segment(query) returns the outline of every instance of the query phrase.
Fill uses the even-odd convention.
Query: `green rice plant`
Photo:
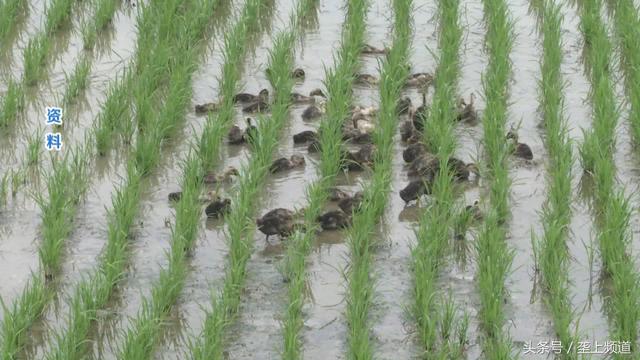
[[[35,84],[42,77],[48,53],[50,49],[50,38],[44,33],[40,33],[30,39],[24,51],[24,69],[23,80],[26,85],[30,86]]]
[[[182,35],[172,39],[165,39],[172,42],[175,66],[167,67],[162,71],[171,71],[170,86],[166,101],[157,117],[156,127],[157,131],[147,132],[139,140],[128,164],[126,181],[118,188],[113,199],[113,206],[109,213],[107,246],[97,271],[78,285],[71,301],[69,324],[65,331],[55,335],[56,344],[46,356],[47,359],[81,359],[86,353],[86,339],[89,334],[90,325],[94,319],[96,312],[107,304],[117,284],[125,272],[128,255],[127,244],[131,227],[138,211],[141,180],[158,164],[154,161],[141,163],[136,155],[146,151],[153,151],[158,153],[163,139],[171,135],[179,121],[184,118],[184,112],[191,96],[191,75],[195,70],[196,50],[201,48],[197,40],[205,32],[208,18],[201,15],[194,21],[189,23],[191,28],[184,32],[179,28],[186,18],[193,19],[198,14],[210,13],[216,9],[218,2],[206,2],[189,9],[190,13],[182,13],[171,21],[177,26],[173,31]],[[198,221],[197,210],[192,219]]]
[[[29,136],[27,147],[27,153],[26,158],[27,156],[26,165],[29,167],[38,167],[40,163],[42,151],[42,139],[43,139],[41,130],[37,134]]]
[[[71,15],[72,6],[75,0],[54,0],[45,8],[45,14],[46,18],[44,27],[46,35],[53,35],[57,31],[65,24],[69,24]]]
[[[162,325],[161,321],[171,309],[182,289],[187,272],[186,255],[192,247],[197,234],[199,214],[198,198],[203,186],[202,175],[212,163],[203,162],[201,148],[190,153],[183,168],[182,195],[176,207],[176,224],[172,231],[172,249],[168,252],[169,266],[161,270],[159,281],[153,285],[150,298],[145,298],[138,314],[131,322],[119,351],[118,357],[124,359],[147,358],[152,352]],[[240,59],[246,48],[246,41],[237,41],[241,38],[245,40],[259,29],[257,22],[268,3],[263,0],[252,0],[246,3],[238,22],[226,36],[225,59]],[[204,138],[211,134],[211,128],[214,134],[207,143],[213,146],[209,149],[217,152],[222,141],[223,128],[228,128],[233,120],[233,104],[227,100],[226,105],[217,114],[217,121],[213,122],[213,116],[209,117],[202,136]],[[223,81],[236,81],[240,70],[234,62],[235,67],[223,66]],[[244,182],[255,183],[258,177],[244,170],[240,187]],[[201,23],[208,19],[201,10],[189,16],[197,17]],[[231,99],[235,86],[221,87],[229,90],[221,96]],[[275,136],[260,136],[271,142],[277,141]],[[189,95],[182,106],[188,105]],[[232,38],[237,42],[229,43],[228,38]],[[241,209],[237,203],[233,209]],[[234,74],[224,73],[226,69]],[[248,199],[255,197],[255,191]],[[243,216],[237,222],[246,220]],[[224,65],[229,64],[231,60],[227,60]],[[266,165],[261,171],[267,171]],[[190,85],[184,89],[191,90]],[[278,110],[273,108],[274,115]],[[229,224],[230,232],[233,227]]]
[[[108,24],[110,24],[117,9],[117,5],[116,1],[106,0],[101,0],[94,3],[94,13],[91,21],[85,24],[82,29],[83,43],[84,50],[90,50],[94,48],[96,39],[98,33],[106,28]]]
[[[7,196],[7,191],[9,180],[9,173],[5,173],[0,181],[0,203],[5,204],[6,204]]]
[[[27,330],[40,316],[53,295],[52,288],[48,285],[54,274],[59,270],[62,246],[63,241],[72,230],[75,206],[86,189],[87,176],[86,159],[81,151],[69,151],[61,161],[52,161],[53,174],[47,182],[48,201],[40,194],[35,195],[37,202],[41,208],[42,216],[42,242],[39,252],[40,265],[41,271],[32,275],[27,286],[10,308],[3,304],[4,314],[1,333],[3,341],[0,356],[4,359],[15,359],[27,341],[28,335]]]
[[[63,97],[63,101],[66,105],[70,103],[86,90],[86,89],[89,84],[89,76],[91,69],[92,63],[91,59],[83,55],[82,55],[80,60],[75,65],[72,75],[70,77],[65,75],[67,83],[67,86]]]
[[[8,85],[7,90],[3,97],[2,102],[0,105],[0,127],[6,127],[14,123],[18,115],[24,107],[24,91],[20,83],[19,83],[10,78]]]
[[[484,145],[487,162],[485,177],[489,179],[489,208],[477,238],[476,247],[478,270],[478,286],[481,303],[479,316],[485,335],[483,346],[488,359],[511,359],[511,342],[503,330],[505,316],[503,307],[504,299],[507,295],[505,283],[513,258],[513,250],[508,247],[506,241],[506,229],[504,225],[509,215],[508,201],[511,182],[508,173],[506,161],[510,153],[509,145],[505,141],[509,83],[511,75],[511,65],[509,57],[513,42],[513,30],[506,2],[502,0],[483,0],[484,14],[487,30],[485,41],[489,57],[489,63],[482,82],[486,101],[486,105],[483,115]]]
[[[401,95],[408,73],[408,61],[412,33],[411,26],[411,14],[413,6],[411,1],[398,0],[393,2],[394,14],[394,42],[389,54],[381,66],[380,75],[380,95],[379,126],[374,135],[374,142],[376,146],[376,154],[373,166],[374,172],[370,183],[366,188],[360,209],[353,214],[352,225],[348,232],[348,240],[351,256],[351,260],[347,275],[348,280],[347,305],[346,315],[349,328],[348,337],[348,358],[353,359],[373,359],[373,354],[368,323],[370,307],[374,290],[371,275],[371,239],[376,231],[378,219],[383,215],[391,187],[393,150],[393,136],[396,132],[397,114],[397,102]],[[362,12],[366,13],[366,4],[362,4]],[[360,21],[364,23],[365,19],[363,16]]]
[[[629,253],[631,238],[630,222],[631,210],[628,199],[624,196],[624,189],[617,189],[615,177],[616,171],[613,159],[613,154],[615,147],[615,130],[619,117],[619,110],[616,103],[612,70],[611,45],[605,25],[601,17],[602,4],[601,0],[585,0],[579,2],[580,27],[585,39],[585,47],[588,47],[586,63],[591,84],[591,98],[593,118],[593,128],[583,144],[581,153],[590,155],[594,188],[592,198],[594,202],[597,237],[605,275],[611,280],[612,293],[607,303],[607,312],[611,320],[611,339],[619,341],[629,341],[632,352],[637,351],[638,322],[640,318],[640,284],[633,258]],[[624,358],[624,355],[616,354],[613,358]]]
[[[27,7],[27,0],[6,0],[0,4],[0,42],[5,42],[7,36],[11,31],[15,25],[18,18],[19,13],[25,11]]]
[[[455,197],[455,183],[449,162],[455,153],[457,145],[454,130],[454,124],[457,88],[460,75],[459,55],[462,38],[462,31],[459,21],[459,1],[440,1],[438,5],[439,27],[439,47],[441,51],[435,75],[435,90],[431,110],[426,118],[423,139],[428,148],[439,157],[440,169],[431,185],[432,200],[420,217],[416,234],[417,241],[412,250],[412,266],[414,279],[413,302],[410,310],[417,327],[418,340],[425,353],[432,353],[434,358],[460,357],[465,350],[466,329],[468,321],[457,317],[453,300],[440,300],[437,291],[439,270],[447,253],[452,234],[464,233],[470,221],[468,217],[463,217],[464,212],[458,212]],[[452,334],[457,327],[460,338],[459,342],[452,341]]]
[[[540,31],[543,38],[543,55],[541,63],[541,71],[542,77],[539,84],[539,95],[547,137],[545,142],[550,158],[547,168],[548,176],[548,196],[542,211],[543,232],[536,246],[539,250],[537,262],[541,271],[546,304],[551,311],[555,331],[561,343],[565,344],[561,358],[566,359],[578,359],[576,347],[568,347],[572,343],[577,343],[576,333],[578,329],[571,330],[574,312],[571,303],[569,286],[568,269],[570,259],[567,245],[568,231],[571,220],[571,207],[572,193],[571,184],[573,159],[572,158],[572,145],[568,135],[567,119],[564,114],[564,87],[561,70],[563,52],[561,33],[562,17],[562,7],[551,0],[534,2],[541,25]]]
[[[625,86],[628,102],[630,106],[629,119],[631,126],[632,132],[636,145],[640,143],[640,42],[639,35],[640,17],[637,9],[634,5],[633,1],[625,0],[608,2],[614,10],[614,21],[616,37],[618,38],[621,57],[621,63],[623,72],[625,79]]]

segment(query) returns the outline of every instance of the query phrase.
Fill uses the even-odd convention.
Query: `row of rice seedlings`
[[[288,281],[288,301],[283,322],[283,336],[284,340],[283,359],[302,359],[302,339],[304,294],[306,290],[306,259],[317,229],[316,219],[322,211],[328,197],[328,192],[341,168],[342,128],[344,121],[348,118],[352,97],[353,76],[359,67],[359,55],[363,45],[365,28],[364,20],[369,3],[367,0],[347,1],[347,11],[343,29],[341,46],[335,60],[335,68],[326,70],[325,81],[328,99],[326,105],[326,113],[320,124],[318,133],[321,151],[318,167],[319,179],[311,184],[306,190],[308,203],[304,213],[304,228],[294,233],[288,240],[289,244],[284,262],[283,272]]]
[[[562,7],[552,0],[533,0],[540,23],[540,30],[542,38],[543,57],[540,64],[542,77],[539,83],[539,95],[546,134],[545,142],[549,155],[547,187],[548,191],[547,199],[542,211],[543,232],[536,245],[539,265],[545,292],[545,302],[551,311],[555,331],[563,346],[562,359],[577,359],[577,350],[569,344],[576,344],[578,340],[571,328],[574,313],[571,304],[568,273],[570,260],[567,243],[572,212],[571,208],[572,192],[571,186],[573,158],[572,144],[568,136],[567,120],[564,114],[564,83],[562,79],[561,67],[563,52],[561,29],[562,21]]]
[[[0,43],[3,44],[0,50],[4,50],[9,45],[5,43],[7,35],[10,33],[16,24],[16,22],[19,18],[19,14],[27,9],[28,0],[6,0],[0,4]]]
[[[289,29],[278,34],[275,38],[268,65],[272,72],[270,79],[276,95],[272,107],[271,119],[261,119],[258,126],[258,138],[252,143],[253,153],[248,162],[242,167],[238,193],[230,213],[226,217],[230,249],[228,266],[221,292],[212,296],[212,310],[207,312],[202,333],[192,343],[190,347],[192,359],[221,359],[223,355],[223,341],[226,330],[236,315],[240,301],[240,297],[246,275],[246,265],[252,251],[255,226],[253,219],[256,207],[255,200],[269,173],[268,169],[274,152],[278,144],[279,134],[289,116],[290,96],[293,85],[290,75],[294,64],[294,50],[296,38],[300,35],[302,21],[316,11],[318,0],[300,0],[290,19]]]
[[[379,125],[374,134],[374,142],[376,149],[371,180],[364,192],[364,197],[359,209],[353,213],[352,225],[348,231],[348,241],[351,259],[347,273],[348,280],[346,317],[348,325],[348,359],[372,359],[374,352],[370,341],[369,312],[374,292],[371,264],[371,239],[377,230],[378,220],[384,213],[391,186],[393,150],[393,137],[396,130],[397,116],[397,102],[400,97],[409,71],[408,62],[412,31],[411,24],[412,1],[396,0],[393,2],[394,18],[394,34],[393,45],[386,59],[381,65],[380,74],[380,106],[378,116]],[[365,21],[364,17],[351,25],[364,34]],[[366,10],[364,2],[362,12]]]
[[[424,352],[431,354],[429,358],[463,358],[468,322],[468,317],[459,318],[452,297],[439,299],[437,288],[438,275],[450,243],[455,217],[462,215],[456,214],[455,183],[449,161],[455,154],[457,145],[454,121],[456,114],[457,85],[460,77],[460,68],[459,55],[462,38],[462,29],[459,23],[459,1],[438,1],[439,27],[439,47],[441,51],[435,75],[435,90],[431,110],[426,118],[423,138],[426,145],[439,159],[439,170],[431,185],[431,201],[421,215],[416,233],[417,242],[412,251],[412,266],[414,278],[414,300],[411,311],[417,326],[418,337]],[[454,331],[459,335],[454,338]]]
[[[117,2],[112,0],[101,0],[94,3],[94,10],[92,20],[83,25],[82,31],[83,37],[83,48],[86,50],[92,50],[95,45],[96,38],[100,32],[106,30],[107,25],[111,23],[117,9]],[[64,103],[68,104],[82,94],[86,89],[89,83],[89,76],[93,63],[93,57],[85,51],[76,63],[70,77],[67,77],[67,86],[63,98]]]
[[[479,315],[485,335],[483,342],[484,352],[488,359],[511,359],[511,345],[508,334],[504,334],[503,327],[505,320],[503,305],[507,295],[505,283],[513,258],[513,252],[506,243],[506,224],[509,214],[508,198],[511,181],[508,174],[507,161],[511,151],[509,144],[505,141],[509,85],[511,74],[511,64],[509,56],[513,42],[513,28],[505,0],[483,0],[484,14],[487,30],[485,41],[489,55],[488,67],[482,81],[486,105],[483,115],[484,145],[487,167],[485,176],[489,181],[489,207],[476,241],[478,272],[477,277],[481,303]]]
[[[640,32],[637,27],[640,27],[640,18],[637,10],[632,0],[621,0],[619,1],[610,1],[614,11],[614,19],[616,34],[619,44],[622,61],[622,67],[625,78],[625,82],[627,95],[627,99],[630,105],[629,119],[634,139],[636,144],[640,144]]]
[[[0,103],[0,128],[4,128],[9,126],[14,123],[15,119],[20,111],[24,108],[24,91],[21,84],[12,79],[11,78],[8,82],[7,90]]]
[[[52,170],[53,175],[48,178],[47,191],[50,198],[46,199],[41,195],[36,195],[36,200],[42,211],[42,224],[41,231],[42,243],[39,249],[40,271],[32,273],[27,285],[18,299],[9,307],[2,303],[4,315],[1,332],[2,338],[2,347],[0,355],[3,359],[15,359],[23,348],[28,338],[28,328],[37,320],[47,304],[54,295],[52,285],[53,274],[57,272],[61,264],[62,244],[73,228],[73,219],[78,203],[85,191],[88,177],[87,160],[82,148],[66,154],[62,160],[56,160],[52,158]]]
[[[251,0],[246,3],[237,23],[231,31],[226,33],[222,85],[221,83],[223,106],[216,114],[209,117],[198,148],[189,154],[184,166],[184,176],[182,184],[182,196],[176,207],[175,226],[172,230],[172,243],[167,255],[169,259],[169,267],[161,270],[159,280],[152,288],[150,298],[143,299],[141,308],[136,317],[131,319],[117,358],[128,359],[148,358],[151,354],[162,327],[162,320],[170,310],[180,294],[188,271],[186,261],[187,253],[193,246],[197,233],[201,209],[198,198],[203,187],[202,178],[204,171],[211,167],[217,157],[223,135],[233,122],[234,109],[232,100],[236,85],[240,77],[240,69],[236,60],[243,57],[250,36],[255,35],[259,29],[260,17],[263,11],[269,3],[264,0]]]
[[[90,326],[98,311],[107,304],[118,282],[123,276],[128,256],[127,246],[130,230],[137,213],[140,193],[140,185],[146,175],[158,164],[159,156],[143,155],[148,152],[158,153],[163,139],[171,135],[179,122],[184,116],[184,112],[191,96],[191,75],[196,69],[198,41],[201,36],[210,17],[201,15],[194,21],[194,14],[211,14],[218,5],[218,1],[206,2],[190,8],[191,12],[171,19],[176,29],[174,39],[166,40],[174,45],[169,52],[180,56],[169,63],[163,57],[156,57],[160,63],[155,66],[162,68],[161,64],[165,63],[164,72],[173,69],[169,80],[170,86],[164,108],[154,117],[158,119],[152,130],[144,132],[139,138],[136,148],[128,164],[126,181],[115,193],[113,200],[113,207],[109,214],[107,245],[98,270],[78,285],[71,301],[69,320],[69,326],[60,334],[55,335],[57,345],[46,355],[46,359],[81,359],[85,352],[86,338],[89,333]],[[188,29],[182,30],[181,26],[187,18],[192,20]]]
[[[10,359],[15,357],[25,344],[30,326],[40,317],[49,301],[53,298],[55,290],[45,280],[57,272],[64,239],[70,234],[73,215],[89,183],[86,174],[89,160],[92,156],[93,145],[95,138],[91,132],[85,138],[84,144],[70,150],[63,161],[55,163],[51,170],[53,174],[49,178],[52,185],[48,187],[48,198],[46,202],[42,196],[38,197],[38,203],[42,209],[43,223],[43,242],[40,252],[42,270],[34,274],[20,296],[11,307],[3,306],[4,316],[2,327],[3,359]],[[97,126],[107,126],[110,124],[100,122]],[[120,96],[119,92],[115,91],[109,95]],[[69,183],[77,184],[69,189]],[[50,225],[54,230],[44,229]],[[68,180],[73,175],[74,182]],[[44,271],[45,281],[41,276]],[[104,106],[101,114],[105,112]],[[72,160],[67,161],[67,157]]]
[[[612,46],[607,35],[607,31],[600,15],[603,3],[599,0],[585,0],[580,2],[580,26],[585,38],[585,47],[591,85],[591,97],[593,117],[593,130],[585,133],[584,142],[580,150],[583,169],[594,178],[594,196],[596,213],[597,234],[604,272],[611,284],[611,294],[606,304],[611,321],[611,339],[618,341],[630,341],[632,352],[637,350],[638,321],[640,317],[640,286],[633,259],[629,253],[631,248],[631,231],[629,221],[631,214],[630,204],[624,193],[624,189],[616,189],[615,175],[616,171],[613,159],[613,154],[615,147],[615,129],[620,115],[616,104],[612,72],[611,52]],[[624,356],[617,353],[618,358]]]

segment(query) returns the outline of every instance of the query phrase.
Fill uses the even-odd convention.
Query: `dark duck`
[[[351,225],[351,217],[342,211],[340,210],[331,210],[317,217],[317,221],[320,225],[323,230],[336,230],[345,228]]]
[[[266,235],[267,242],[270,235],[277,235],[281,237],[287,237],[293,232],[298,225],[295,221],[296,213],[290,209],[278,208],[268,212],[264,215],[256,220],[257,225],[259,230]]]
[[[303,167],[305,164],[305,160],[304,156],[298,154],[294,154],[289,158],[283,157],[275,160],[270,167],[270,173],[277,173],[290,170],[297,168]]]

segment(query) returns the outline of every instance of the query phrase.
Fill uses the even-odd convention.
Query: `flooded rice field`
[[[636,254],[640,240],[637,187],[640,182],[640,29],[639,4],[633,1],[443,0],[145,0],[0,0],[0,231],[0,351],[3,359],[602,359],[639,359],[640,281]],[[61,108],[61,125],[47,110]]]

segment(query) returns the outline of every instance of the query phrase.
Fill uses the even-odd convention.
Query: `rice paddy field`
[[[113,0],[0,0],[0,359],[639,359],[640,283],[639,245],[640,125],[640,3],[631,0]],[[62,108],[62,124],[50,124],[47,107]],[[49,133],[61,134],[60,150],[46,148]]]

